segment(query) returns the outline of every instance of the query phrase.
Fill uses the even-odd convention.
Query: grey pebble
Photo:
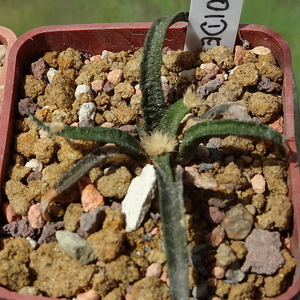
[[[200,164],[198,171],[199,172],[201,172],[207,170],[212,170],[214,169],[214,165],[210,163],[204,163]]]
[[[30,237],[36,239],[41,233],[41,229],[36,229],[32,227],[28,219],[22,219],[19,221],[14,221],[5,225],[1,228],[0,233],[6,235],[10,235],[15,238],[20,237],[25,237],[23,238]]]
[[[57,231],[56,234],[56,238],[59,244],[72,258],[76,259],[83,264],[87,264],[97,259],[97,256],[94,254],[92,249],[86,240],[82,238],[78,235],[75,233],[67,231]]]
[[[257,86],[258,90],[264,92],[269,92],[269,93],[273,91],[275,88],[275,86],[273,82],[268,78],[264,76],[261,76],[261,79]]]
[[[205,84],[197,89],[196,93],[197,97],[202,99],[205,98],[211,93],[215,91],[221,86],[223,82],[218,78],[216,78],[214,79],[209,81]]]
[[[224,282],[232,284],[238,284],[238,283],[243,281],[245,277],[245,273],[240,269],[240,265],[239,261],[237,261],[233,263],[226,272],[225,274],[226,280],[225,278]]]
[[[82,214],[80,218],[80,229],[87,233],[88,235],[96,232],[100,230],[104,221],[106,215],[105,210],[109,207],[107,206],[101,206],[94,209],[90,212]]]
[[[18,110],[21,116],[27,116],[27,110],[32,114],[34,114],[39,108],[39,107],[36,103],[35,104],[31,98],[23,98],[25,99],[21,99],[18,104]]]
[[[64,222],[62,221],[58,221],[60,222],[52,222],[54,223],[47,222],[42,229],[42,233],[39,239],[38,240],[38,244],[41,245],[45,243],[49,243],[55,241],[56,241],[55,234],[56,231],[64,228]]]

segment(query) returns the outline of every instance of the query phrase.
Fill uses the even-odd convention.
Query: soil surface
[[[6,288],[28,294],[81,299],[133,299],[137,300],[170,299],[166,261],[163,246],[163,236],[156,194],[137,228],[129,231],[126,227],[126,217],[122,211],[122,203],[133,179],[141,174],[143,167],[135,163],[94,168],[75,186],[55,199],[48,209],[53,220],[47,223],[41,216],[39,205],[41,197],[68,168],[85,155],[101,145],[97,143],[66,139],[52,135],[38,128],[26,115],[26,108],[44,122],[58,121],[75,126],[93,126],[116,127],[137,136],[135,120],[142,117],[140,108],[141,94],[138,83],[141,51],[113,53],[106,51],[94,57],[70,48],[60,53],[49,52],[32,64],[22,86],[23,96],[19,103],[19,116],[16,121],[14,151],[5,186],[5,191],[9,202],[4,205],[8,224],[2,228],[0,259],[0,284]],[[267,140],[233,136],[203,140],[192,159],[184,168],[185,221],[190,254],[189,264],[191,299],[227,299],[232,300],[269,299],[284,292],[290,284],[296,262],[290,253],[288,231],[292,225],[292,206],[288,197],[286,165],[273,143]],[[258,48],[247,50],[238,46],[235,51],[223,45],[195,55],[188,52],[163,49],[162,84],[166,102],[170,105],[180,98],[189,86],[204,103],[183,119],[179,141],[187,128],[197,122],[213,118],[251,120],[268,124],[281,133],[283,127],[281,89],[282,74],[270,49]],[[218,106],[218,113],[209,110]],[[84,298],[90,295],[96,298]]]

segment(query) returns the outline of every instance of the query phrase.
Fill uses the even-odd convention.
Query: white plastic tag
[[[197,53],[202,47],[206,50],[215,46],[221,45],[225,45],[231,48],[234,47],[241,13],[244,0],[191,0],[190,12],[185,44],[185,49]]]

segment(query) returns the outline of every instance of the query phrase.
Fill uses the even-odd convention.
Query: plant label
[[[185,49],[197,53],[202,47],[206,50],[215,46],[224,45],[233,48],[235,44],[236,36],[243,4],[244,0],[191,0],[190,12],[185,44]]]

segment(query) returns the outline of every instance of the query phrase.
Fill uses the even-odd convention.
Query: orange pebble
[[[18,221],[22,219],[21,215],[15,213],[14,209],[13,208],[10,203],[6,202],[3,205],[3,211],[5,216],[9,224],[10,223],[14,221]]]
[[[134,300],[135,298],[134,297],[131,293],[127,293],[125,296],[125,300]]]
[[[33,228],[42,228],[46,222],[44,218],[43,217],[40,205],[40,203],[38,203],[31,206],[28,211],[28,219],[30,223]]]
[[[275,130],[280,133],[283,133],[283,117],[281,116],[279,116],[276,120],[269,124],[269,126],[273,128]]]
[[[159,228],[158,227],[154,227],[151,231],[150,233],[154,236],[155,235],[159,232]]]
[[[88,291],[77,295],[76,299],[79,300],[100,300],[100,297],[95,290],[91,289],[92,290],[88,290]]]
[[[92,210],[97,207],[105,205],[104,204],[104,199],[100,192],[98,190],[93,184],[88,177],[82,177],[78,182],[79,187],[81,192],[81,201],[83,208],[84,212],[88,212]]]

